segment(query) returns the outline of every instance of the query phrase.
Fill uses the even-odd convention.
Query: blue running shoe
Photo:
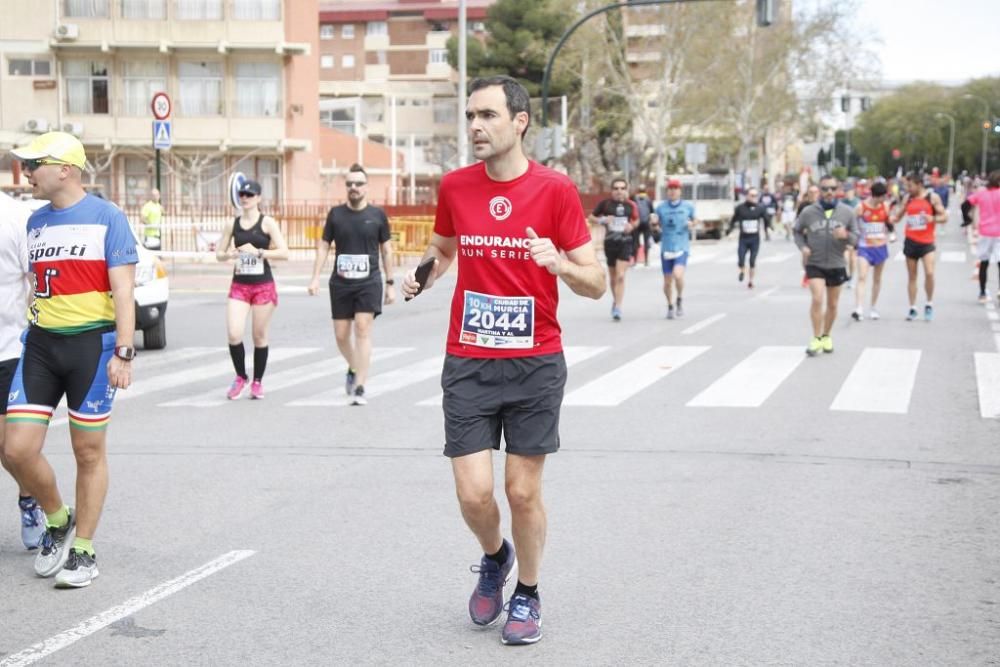
[[[356,374],[354,370],[349,368],[346,374],[345,383],[345,390],[347,395],[352,396],[354,392],[356,380]]]
[[[620,321],[622,317],[622,313],[620,309],[616,307],[615,306],[612,310],[612,317],[614,321]]]
[[[514,594],[507,605],[508,617],[502,632],[501,640],[504,645],[520,645],[537,643],[541,638],[541,622],[540,601],[527,595],[521,594]]]
[[[503,543],[507,550],[508,556],[506,562],[501,566],[484,555],[479,566],[470,566],[470,571],[479,574],[479,581],[469,600],[469,611],[471,619],[476,625],[485,626],[492,624],[499,618],[503,608],[503,589],[516,562],[516,558],[513,545],[505,539]]]
[[[19,499],[19,506],[21,513],[21,533],[22,541],[26,549],[33,550],[39,548],[46,531],[46,515],[32,496],[24,499]]]
[[[933,306],[929,304],[924,307],[924,320],[929,322],[933,320]]]

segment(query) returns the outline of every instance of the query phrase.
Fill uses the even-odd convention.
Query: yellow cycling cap
[[[85,150],[80,140],[70,134],[62,132],[48,132],[37,137],[30,144],[12,150],[13,155],[22,160],[29,160],[49,158],[84,169],[87,161]]]

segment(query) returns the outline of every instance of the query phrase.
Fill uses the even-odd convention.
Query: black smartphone
[[[435,263],[435,258],[430,257],[419,264],[415,272],[415,278],[419,285],[418,289],[415,296],[421,293],[429,278]],[[406,297],[405,300],[408,301],[414,297]]]

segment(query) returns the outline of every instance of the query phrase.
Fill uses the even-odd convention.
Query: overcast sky
[[[987,75],[1000,76],[1000,0],[860,0],[859,29],[870,29],[881,38],[881,43],[871,45],[881,59],[883,81],[919,80],[960,81]]]

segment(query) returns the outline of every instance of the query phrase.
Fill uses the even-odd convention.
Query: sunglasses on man
[[[346,186],[349,188],[359,188],[363,187],[367,184],[366,181],[346,181]]]
[[[45,165],[68,165],[68,163],[52,159],[41,158],[37,159],[31,159],[21,160],[20,164],[23,171],[34,171]]]

